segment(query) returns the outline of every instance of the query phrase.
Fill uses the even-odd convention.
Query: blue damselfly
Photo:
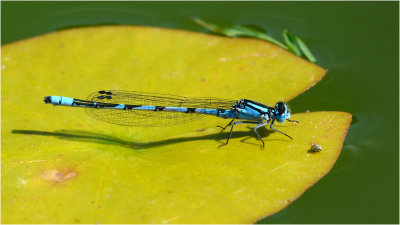
[[[299,122],[294,120],[290,120],[290,112],[285,102],[280,102],[276,103],[275,107],[267,106],[254,101],[245,99],[238,100],[230,100],[219,98],[208,97],[188,98],[179,96],[130,91],[114,90],[103,90],[91,94],[86,100],[57,96],[46,96],[43,102],[55,105],[79,107],[85,107],[87,112],[90,116],[103,121],[115,124],[127,126],[149,126],[149,127],[173,125],[188,122],[202,117],[208,115],[213,115],[225,119],[232,119],[226,126],[220,128],[224,129],[231,125],[230,133],[225,143],[219,146],[227,145],[235,125],[240,123],[257,124],[253,129],[257,136],[261,141],[264,148],[264,143],[257,129],[270,123],[270,128],[292,139],[291,137],[283,132],[278,130],[273,127],[275,121],[280,122],[288,121],[293,122]]]

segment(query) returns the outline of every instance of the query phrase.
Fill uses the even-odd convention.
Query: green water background
[[[318,64],[328,69],[328,73],[320,83],[290,102],[291,107],[295,112],[314,111],[345,111],[354,114],[353,122],[347,135],[341,155],[330,173],[308,190],[297,200],[281,212],[259,221],[259,223],[399,223],[399,34],[399,2],[393,2],[6,2],[2,1],[1,6],[1,45],[61,29],[88,25],[121,24],[144,25],[205,32],[188,18],[196,17],[222,25],[239,24],[255,24],[268,30],[269,34],[282,40],[281,33],[287,27],[304,39],[318,60]]]

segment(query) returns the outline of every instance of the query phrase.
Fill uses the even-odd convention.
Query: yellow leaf
[[[267,146],[261,150],[261,143],[247,126],[236,126],[229,145],[218,148],[227,138],[227,132],[220,133],[218,126],[230,122],[213,116],[177,126],[155,128],[123,127],[101,122],[88,117],[82,109],[69,107],[52,107],[42,102],[44,95],[58,95],[84,99],[92,92],[104,89],[132,90],[192,96],[211,96],[232,99],[248,98],[270,105],[282,100],[290,100],[318,82],[325,74],[325,70],[269,43],[250,39],[233,39],[177,30],[127,26],[112,26],[66,30],[2,46],[2,223],[250,223],[281,210],[329,171],[339,155],[351,118],[351,114],[340,112],[321,112],[294,114],[292,119],[299,120],[300,124],[277,124],[276,128],[292,136],[293,141],[278,133],[265,129],[260,131]],[[315,153],[309,151],[314,143],[321,145],[323,151]]]

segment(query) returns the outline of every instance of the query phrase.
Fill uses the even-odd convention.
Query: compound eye
[[[286,111],[286,107],[285,103],[281,102],[278,102],[276,105],[276,109],[279,115],[281,115],[285,113]]]

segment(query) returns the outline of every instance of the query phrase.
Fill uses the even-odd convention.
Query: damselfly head
[[[277,102],[275,106],[275,119],[279,122],[283,122],[287,119],[290,119],[290,111],[286,103],[282,102]]]

